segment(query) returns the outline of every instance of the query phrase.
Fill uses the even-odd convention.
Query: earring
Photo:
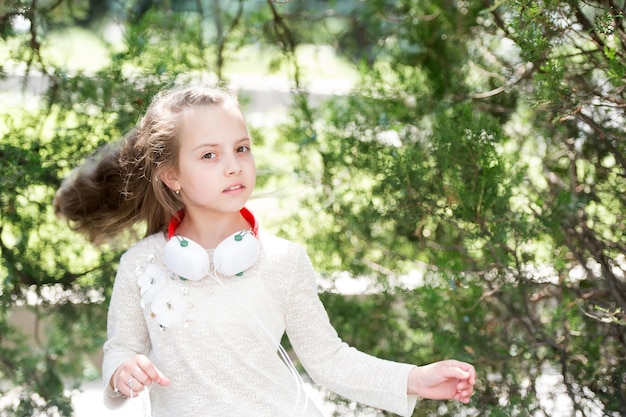
[[[180,195],[180,189],[176,189],[178,190],[175,190],[176,195]]]

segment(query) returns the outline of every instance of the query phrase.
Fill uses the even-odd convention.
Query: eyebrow
[[[193,151],[206,147],[213,148],[219,147],[223,145],[224,144],[218,143],[203,143],[193,148]],[[244,142],[250,142],[252,138],[248,137],[244,137],[242,138],[237,140],[234,144],[234,145],[238,145]]]

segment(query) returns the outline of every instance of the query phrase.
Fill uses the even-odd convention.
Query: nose
[[[236,155],[232,155],[226,160],[225,169],[225,174],[226,176],[230,176],[238,174],[242,171],[242,166],[240,162],[237,158]]]

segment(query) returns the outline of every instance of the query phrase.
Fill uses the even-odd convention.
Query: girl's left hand
[[[416,395],[422,398],[436,400],[449,400],[453,399],[464,403],[468,403],[473,392],[474,385],[476,381],[476,375],[474,367],[470,364],[455,360],[445,360],[414,368],[409,375],[407,393],[410,395]]]

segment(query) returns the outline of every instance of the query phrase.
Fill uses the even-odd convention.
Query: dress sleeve
[[[103,348],[104,354],[102,368],[102,373],[104,388],[104,403],[109,408],[117,408],[124,404],[126,398],[114,394],[109,382],[116,369],[124,362],[139,354],[149,355],[150,344],[148,331],[141,306],[137,271],[141,264],[140,260],[141,256],[140,251],[131,251],[122,256],[118,269],[109,306],[107,324],[107,339]]]
[[[364,404],[392,412],[401,416],[410,416],[415,408],[417,397],[407,395],[408,374],[415,366],[377,358],[359,351],[342,341],[331,324],[326,311],[317,294],[316,277],[309,258],[301,247],[299,251],[292,259],[296,260],[292,276],[284,278],[293,282],[286,306],[286,330],[290,341],[298,357],[309,374],[316,382],[345,397]]]

